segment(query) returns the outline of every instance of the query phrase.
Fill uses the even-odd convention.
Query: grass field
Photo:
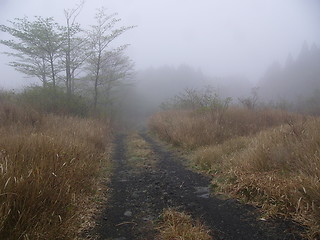
[[[85,209],[83,205],[88,197],[95,194],[97,190],[97,179],[102,166],[107,165],[107,148],[110,144],[111,136],[111,128],[108,123],[92,119],[85,119],[73,117],[42,114],[26,107],[20,107],[7,101],[0,101],[0,108],[0,229],[0,239],[74,239],[82,221],[80,217]]]

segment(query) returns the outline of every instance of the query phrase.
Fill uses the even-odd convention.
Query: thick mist
[[[84,28],[93,24],[93,17],[96,9],[102,6],[106,8],[108,13],[118,12],[118,17],[122,19],[121,24],[138,26],[116,40],[116,45],[131,44],[125,52],[135,65],[135,73],[129,84],[124,84],[125,88],[118,87],[116,92],[120,94],[116,99],[126,96],[131,105],[144,106],[151,109],[158,105],[163,101],[188,88],[200,89],[210,85],[222,96],[230,96],[235,100],[249,94],[252,88],[258,86],[261,98],[268,100],[283,98],[291,99],[306,94],[311,94],[309,90],[319,86],[319,75],[316,71],[302,66],[301,53],[303,47],[315,53],[320,45],[320,5],[318,1],[283,0],[257,1],[252,0],[236,1],[203,0],[198,2],[178,0],[174,1],[116,0],[94,0],[85,1],[77,20]],[[77,5],[80,1],[44,1],[40,0],[18,1],[1,0],[0,5],[0,24],[8,24],[7,20],[28,16],[31,20],[33,16],[54,17],[57,22],[63,24],[65,20],[63,13],[64,9],[70,9]],[[1,82],[0,87],[6,89],[20,89],[24,86],[37,83],[36,79],[25,78],[22,74],[16,72],[6,64],[11,60],[8,56],[1,54],[0,59]],[[318,67],[315,62],[319,58],[314,56],[311,60],[305,60],[305,65]],[[305,80],[308,86],[299,91],[308,72],[312,72],[310,80]],[[0,32],[0,39],[9,39],[8,35]],[[299,64],[301,70],[298,75],[293,71]],[[6,47],[0,45],[0,52],[9,51]],[[289,80],[295,76],[293,85]],[[289,67],[291,57],[293,64]]]
[[[0,227],[0,239],[187,239],[320,239],[320,0],[68,0],[0,0]]]

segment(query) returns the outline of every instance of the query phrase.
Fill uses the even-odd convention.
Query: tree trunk
[[[50,55],[50,64],[51,68],[52,80],[54,90],[56,86],[55,72],[54,69],[54,64],[53,57],[54,56]]]
[[[67,50],[66,57],[66,82],[67,94],[69,97],[72,93],[71,88],[72,83],[71,82],[71,76],[70,59],[70,54],[69,50]]]
[[[95,80],[94,93],[94,110],[96,110],[97,106],[98,92],[98,78],[97,76]]]
[[[45,61],[46,60],[42,59],[42,80],[43,88],[47,87],[47,81],[46,68]]]
[[[75,70],[73,69],[72,68],[71,77],[71,94],[74,94],[75,90],[75,72],[74,74]]]
[[[98,55],[97,64],[95,80],[94,85],[94,109],[95,111],[97,107],[98,93],[98,84],[100,71],[101,57],[101,50]],[[100,43],[99,44],[100,46]]]
[[[67,18],[67,42],[66,59],[66,81],[67,95],[70,96],[71,94],[71,59],[71,44],[70,27],[69,18]]]

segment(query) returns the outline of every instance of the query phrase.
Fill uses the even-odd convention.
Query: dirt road
[[[98,221],[98,226],[94,231],[99,235],[99,239],[128,240],[133,239],[157,239],[156,223],[164,208],[172,207],[188,213],[195,219],[199,219],[210,228],[213,239],[237,240],[274,239],[300,239],[294,232],[296,226],[291,223],[280,220],[260,220],[259,211],[252,206],[240,204],[237,200],[223,200],[210,193],[210,179],[188,169],[181,164],[182,159],[177,157],[145,132],[140,132],[137,136],[144,141],[152,153],[143,158],[128,155],[128,145],[130,141],[126,135],[120,135],[115,139],[116,146],[113,158],[115,165],[114,173],[110,185],[112,191],[108,205]],[[143,161],[138,164],[132,164],[132,161]]]

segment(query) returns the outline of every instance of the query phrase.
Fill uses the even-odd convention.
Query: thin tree
[[[64,10],[64,13],[66,22],[66,26],[63,28],[65,36],[65,45],[63,49],[65,55],[63,61],[62,61],[65,67],[66,76],[65,77],[66,91],[68,95],[72,94],[74,90],[74,86],[76,71],[78,69],[82,66],[88,56],[87,43],[86,39],[79,35],[82,31],[80,24],[76,22],[76,20],[81,11],[85,1],[83,1],[73,9],[69,10]]]
[[[91,49],[87,63],[87,68],[89,72],[89,77],[93,82],[94,92],[93,101],[94,109],[96,109],[98,100],[98,93],[99,83],[102,77],[102,71],[103,67],[107,65],[109,60],[110,44],[118,37],[134,26],[116,28],[116,24],[121,20],[116,18],[117,14],[106,15],[104,8],[99,9],[95,17],[96,21],[97,21],[96,25],[91,26],[91,28],[88,32],[88,36],[90,44],[90,49]]]
[[[116,86],[120,84],[127,79],[133,75],[133,71],[134,65],[132,61],[129,57],[124,54],[124,50],[126,49],[126,45],[116,49],[112,51],[105,53],[107,54],[106,59],[107,59],[106,63],[102,66],[101,71],[101,76],[98,82],[98,87],[103,87],[103,93],[107,99],[111,94],[111,90]]]

